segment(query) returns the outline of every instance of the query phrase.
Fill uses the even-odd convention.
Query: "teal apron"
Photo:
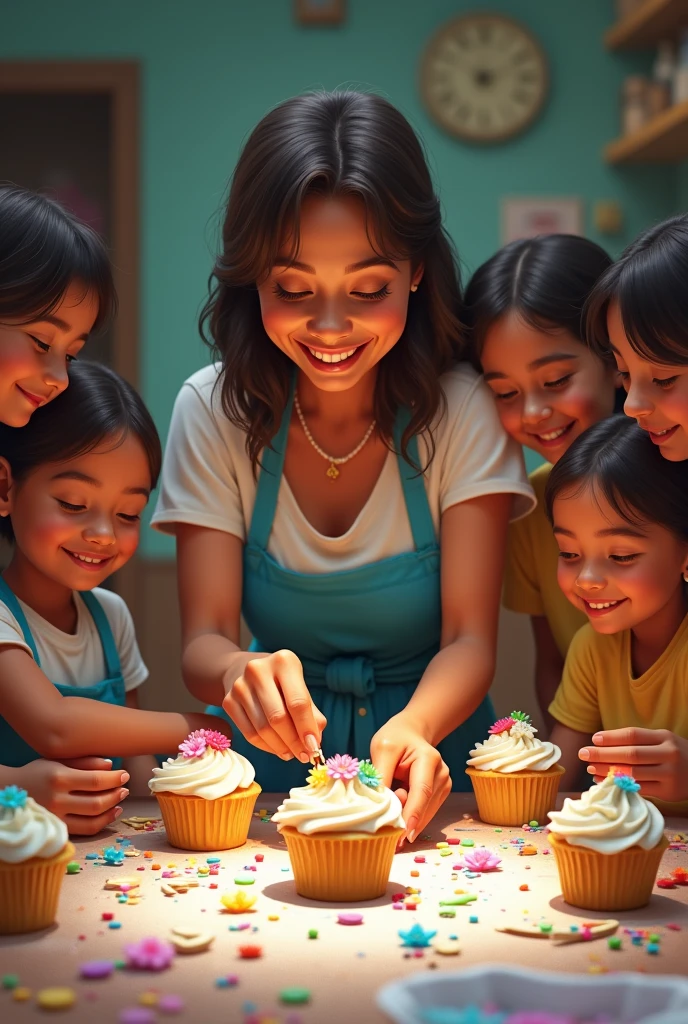
[[[288,648],[300,658],[311,698],[328,720],[321,742],[325,756],[346,752],[361,759],[370,756],[370,740],[382,725],[405,708],[428,665],[439,650],[441,624],[440,553],[422,477],[397,453],[397,459],[415,550],[345,571],[308,575],[281,567],[266,550],[277,504],[293,402],[293,389],[272,447],[264,449],[250,529],[243,556],[243,589],[242,612],[254,638],[250,650],[269,652]],[[470,748],[485,737],[495,718],[490,699],[486,697],[472,716],[437,746],[449,768],[455,790],[470,790],[470,782],[464,772]],[[253,746],[234,728],[233,747],[248,758],[256,768],[256,779],[265,791],[282,791],[304,784],[308,768],[296,760],[286,762]],[[394,432],[395,452],[401,452],[401,438],[409,414],[398,414]],[[417,438],[408,445],[412,460],[419,465]],[[227,717],[220,707],[208,709],[209,713]]]
[[[104,610],[93,594],[89,592],[79,592],[95,623],[102,646],[107,676],[103,681],[86,686],[75,686],[53,683],[62,696],[68,697],[73,696],[87,698],[121,706],[125,706],[125,689],[119,657],[110,625]],[[40,757],[12,728],[6,720],[0,716],[0,763],[10,767],[20,767]],[[4,580],[0,576],[0,598],[13,614],[21,629],[26,643],[31,650],[35,662],[40,668],[40,660],[34,639],[19,601]],[[113,769],[121,768],[121,759],[113,758]],[[94,746],[108,747],[106,741],[94,740]]]

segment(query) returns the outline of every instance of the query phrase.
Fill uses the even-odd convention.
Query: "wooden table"
[[[500,831],[464,816],[476,812],[472,794],[452,794],[423,839],[396,856],[386,897],[360,906],[324,905],[301,899],[295,892],[285,847],[274,825],[254,817],[247,846],[221,854],[220,875],[201,878],[198,887],[172,898],[161,893],[162,871],[172,862],[182,874],[196,856],[196,867],[206,864],[206,854],[189,855],[168,846],[163,828],[140,833],[121,823],[95,839],[75,840],[81,872],[64,878],[57,926],[47,932],[0,938],[0,975],[16,973],[33,994],[29,1002],[15,1002],[10,991],[0,991],[0,1019],[4,1023],[44,1018],[34,999],[42,986],[70,986],[78,996],[73,1008],[56,1016],[68,1022],[117,1022],[123,1008],[137,1005],[140,993],[178,994],[187,1008],[171,1020],[202,1022],[244,1022],[244,1003],[254,1002],[266,1020],[307,1024],[379,1024],[385,1019],[375,1007],[375,991],[389,980],[428,969],[455,970],[489,961],[562,971],[637,970],[653,974],[688,974],[688,887],[655,890],[648,908],[619,915],[622,951],[611,951],[605,939],[556,947],[547,940],[509,935],[494,930],[505,923],[545,920],[564,927],[613,915],[579,912],[565,904],[560,895],[555,862],[544,834],[506,828]],[[120,970],[103,981],[82,981],[78,966],[86,961],[122,959],[124,945],[148,936],[168,938],[170,928],[187,922],[217,934],[210,952],[176,957],[170,969],[160,973]],[[502,870],[470,879],[451,879],[453,865],[462,859],[456,847],[448,857],[441,857],[436,842],[463,838],[488,847],[502,856]],[[435,941],[459,935],[460,955],[442,956],[426,948],[420,958],[402,947],[397,933],[417,922],[438,932]],[[220,894],[238,890],[233,878],[248,865],[255,865],[255,885],[241,888],[259,895],[253,914],[230,915],[221,911]],[[141,854],[114,868],[86,860],[86,854],[114,845],[117,836],[125,836]],[[141,901],[136,905],[120,904],[103,883],[120,875],[140,878]],[[454,919],[439,917],[439,902],[458,888],[477,893],[477,903],[456,907]],[[623,927],[652,929],[661,936],[659,955],[649,955],[644,946],[633,946]],[[392,895],[411,885],[422,890],[416,911],[392,909]],[[279,992],[289,986],[306,987],[313,994],[308,1006],[281,1006]],[[159,816],[155,800],[128,801],[123,816]],[[661,873],[688,866],[688,846],[665,853]],[[365,921],[358,927],[337,923],[338,910],[361,910]],[[238,946],[260,943],[261,959],[239,959]],[[519,856],[515,838],[524,838],[538,848],[537,856]],[[688,832],[685,818],[667,822],[669,838]],[[281,797],[263,793],[257,806],[274,812]],[[234,987],[218,988],[215,980],[234,974],[239,978]],[[102,914],[111,912],[122,927],[115,930],[102,920]],[[317,929],[318,938],[308,938],[309,929]],[[413,859],[424,854],[425,864]]]

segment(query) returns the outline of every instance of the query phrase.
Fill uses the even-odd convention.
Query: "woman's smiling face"
[[[269,337],[319,389],[332,392],[348,390],[370,372],[398,341],[405,327],[411,286],[418,283],[422,276],[422,267],[412,270],[411,260],[388,260],[375,251],[368,236],[365,207],[357,197],[328,198],[311,195],[302,204],[299,226],[300,244],[294,260],[290,262],[288,240],[283,247],[283,258],[278,260],[266,280],[258,284],[263,324]]]
[[[570,332],[562,328],[554,328],[548,332],[525,323],[515,311],[500,318],[488,331],[481,355],[481,363],[485,379],[494,393],[501,422],[506,432],[520,444],[536,451],[547,461],[555,463],[584,430],[613,413],[616,373]]]

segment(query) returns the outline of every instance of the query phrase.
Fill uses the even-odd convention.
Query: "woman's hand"
[[[451,780],[448,768],[437,750],[421,733],[407,712],[401,712],[389,720],[374,736],[371,743],[371,760],[383,777],[384,784],[391,788],[394,780],[398,780],[403,787],[394,790],[402,803],[409,842],[413,842],[416,836],[435,815],[451,790]]]
[[[587,772],[595,776],[596,783],[602,781],[611,766],[633,776],[641,785],[641,794],[646,797],[652,797],[671,802],[688,800],[688,740],[664,729],[654,730],[642,728],[623,728],[596,733],[592,738],[593,746],[582,748],[579,752],[580,759],[588,763]]]
[[[270,655],[258,655],[246,664],[243,673],[229,685],[222,707],[247,740],[257,747],[289,761],[294,756],[304,763],[308,763],[311,754],[320,748],[322,732],[326,724],[326,719],[313,703],[304,679],[301,663],[292,651],[282,650]]]
[[[95,835],[118,818],[122,811],[119,802],[125,799],[130,791],[123,787],[130,777],[126,771],[111,771],[111,762],[98,757],[84,757],[62,762],[39,759],[14,770],[17,784],[26,789],[31,797],[65,822],[71,835]]]

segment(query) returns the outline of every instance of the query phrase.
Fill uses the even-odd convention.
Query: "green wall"
[[[207,360],[196,330],[196,314],[204,295],[217,214],[225,187],[243,140],[265,111],[286,97],[308,89],[349,85],[378,90],[401,108],[424,137],[440,189],[449,230],[455,239],[467,274],[499,246],[499,199],[503,194],[578,195],[590,206],[596,199],[618,199],[626,220],[623,234],[610,240],[598,237],[588,224],[590,236],[616,251],[648,224],[669,215],[688,192],[671,168],[615,170],[604,167],[599,154],[604,143],[617,134],[620,85],[625,73],[647,65],[647,57],[608,55],[602,47],[601,35],[613,16],[612,0],[578,0],[566,3],[535,0],[349,0],[347,23],[336,29],[304,29],[292,23],[292,0],[119,0],[108,3],[79,0],[34,0],[25,4],[3,4],[0,37],[0,59],[138,59],[142,67],[142,275],[142,375],[144,395],[164,432],[176,392],[184,377]],[[469,147],[450,139],[429,121],[421,106],[416,85],[418,60],[426,39],[444,21],[463,12],[483,8],[512,15],[533,29],[550,55],[552,79],[551,98],[538,124],[515,142],[489,149]],[[169,541],[150,532],[144,539],[144,552],[155,557],[172,553]]]

